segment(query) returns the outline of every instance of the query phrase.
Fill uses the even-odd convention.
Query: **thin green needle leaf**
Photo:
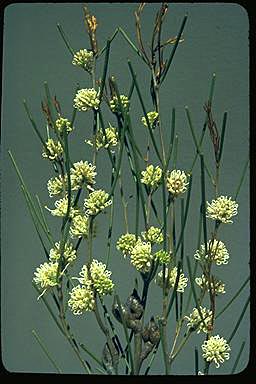
[[[244,342],[246,341],[243,341],[240,348],[236,359],[233,367],[231,371],[231,374],[234,374],[238,364],[244,348],[246,343]]]
[[[188,17],[186,14],[185,17],[184,17],[179,31],[174,45],[173,46],[171,54],[168,60],[165,68],[162,75],[161,80],[161,84],[162,84],[167,74],[174,57],[175,53],[177,48],[183,31]]]
[[[74,106],[73,109],[71,120],[71,127],[73,127],[77,113],[77,110]],[[75,93],[73,98],[73,100],[77,92],[80,88],[80,86],[78,83],[75,90]]]
[[[184,219],[182,223],[182,227],[178,242],[177,243],[175,250],[175,254],[177,254],[178,251],[180,246],[182,243],[184,237],[184,233],[187,220],[189,208],[191,195],[192,183],[192,179],[193,181],[192,175],[190,175],[187,196],[185,210]]]
[[[44,212],[38,195],[35,195],[39,208],[39,210],[41,217],[43,223],[46,231],[48,232],[51,237],[52,239],[52,237],[49,227],[45,218]]]
[[[201,166],[201,210],[203,225],[203,232],[204,238],[205,252],[207,252],[207,232],[206,213],[206,201],[205,182],[205,177],[204,172],[205,166],[204,159],[203,155],[200,154]]]
[[[163,247],[166,252],[167,248],[167,213],[168,213],[166,209],[166,194],[165,175],[163,171],[162,178],[162,196],[163,206],[162,204],[163,210],[163,232],[164,242]]]
[[[141,104],[144,116],[146,120],[147,125],[149,130],[150,136],[157,156],[162,165],[163,165],[163,161],[160,154],[159,150],[157,146],[153,132],[148,118],[147,113],[142,96],[140,90],[136,77],[136,75],[133,69],[131,62],[128,59],[128,65],[133,78],[136,90]]]
[[[196,146],[197,154],[200,155],[202,154],[201,149],[196,137],[195,131],[193,126],[191,116],[188,108],[186,105],[185,109],[187,118],[188,119],[189,127],[191,131],[192,136],[195,146]],[[213,178],[208,168],[207,164],[205,164],[205,169],[211,181],[213,182]]]
[[[103,94],[107,72],[109,59],[110,47],[110,41],[108,40],[106,45],[106,49],[104,65],[102,78],[100,86],[99,100],[101,101]]]
[[[239,318],[228,340],[228,342],[229,344],[235,335],[238,329],[245,314],[245,313],[250,301],[250,296],[249,296],[244,306],[240,316],[239,317]]]
[[[173,290],[168,307],[167,314],[167,318],[171,310],[176,294],[180,277],[181,271],[181,263],[179,260],[177,267],[177,273],[175,283],[173,289]]]
[[[50,306],[47,300],[44,295],[40,297],[40,300],[44,303],[52,318],[63,335],[66,337],[66,335],[62,327],[53,311]],[[42,293],[38,288],[34,282],[32,282],[32,284],[36,291],[40,294]]]
[[[103,367],[103,365],[101,361],[90,351],[88,349],[83,343],[79,343],[80,347],[93,359],[96,363],[102,367]]]
[[[209,100],[210,104],[212,104],[214,92],[216,78],[216,74],[214,73],[213,72],[212,79],[210,89],[209,96]]]
[[[189,179],[188,192],[186,202],[185,212],[184,217],[184,221],[183,219],[181,230],[179,239],[177,243],[176,250],[175,248],[175,253],[176,255],[178,251],[183,240],[185,228],[186,226],[188,216],[188,212],[189,208],[191,194],[192,184],[192,179],[193,181],[192,174]]]
[[[188,268],[189,276],[189,280],[190,282],[193,295],[196,306],[196,307],[198,310],[201,319],[201,323],[202,321],[204,325],[206,328],[206,326],[202,312],[200,306],[196,293],[195,287],[194,285],[194,281],[191,268],[189,257],[186,257]]]
[[[142,60],[147,64],[148,64],[144,57],[141,53],[140,51],[131,40],[126,33],[120,26],[119,28],[118,28],[124,38],[128,43],[131,47]]]
[[[174,141],[175,135],[175,108],[173,108],[172,111],[171,128],[171,136],[169,145],[167,154],[166,163],[164,169],[165,171],[165,173],[168,168],[172,152],[173,148]]]
[[[243,182],[246,174],[247,168],[249,164],[249,158],[246,162],[242,172],[242,175],[238,185],[237,189],[235,193],[235,200],[236,200],[238,196]]]
[[[222,128],[221,133],[220,143],[220,147],[218,155],[218,163],[220,163],[222,155],[224,142],[225,133],[226,129],[227,117],[227,112],[225,112],[223,118]]]
[[[44,85],[45,91],[47,102],[49,108],[51,120],[52,123],[57,137],[59,137],[58,131],[56,129],[54,119],[54,112],[52,102],[52,100],[48,84],[45,80]]]
[[[32,330],[32,333],[35,338],[39,344],[45,354],[54,367],[57,371],[58,373],[62,373],[61,369],[59,368],[57,364],[51,356],[47,348],[43,342],[42,341],[38,334],[35,330]]]
[[[45,149],[47,153],[49,152],[44,140],[39,130],[38,129],[36,124],[31,114],[27,105],[26,100],[23,100],[23,104],[28,117],[38,137]]]
[[[239,289],[232,298],[224,307],[216,316],[216,319],[224,313],[233,302],[240,294],[243,290],[249,281],[250,279],[250,277],[248,277]]]
[[[44,232],[48,239],[51,244],[53,244],[53,241],[47,230],[45,229],[44,224],[41,219],[39,214],[36,208],[30,193],[25,183],[20,171],[12,154],[10,150],[8,150],[8,153],[10,157],[14,167],[19,180],[21,184],[21,186],[24,191],[26,195],[25,196],[28,200],[29,204],[28,209],[29,207],[30,213],[32,209],[35,218],[37,219],[38,223]]]
[[[45,245],[39,230],[36,220],[34,216],[33,210],[30,203],[29,199],[25,190],[23,186],[21,186],[27,205],[29,209],[32,220],[38,236],[45,253],[47,259],[49,259],[49,253]]]
[[[141,200],[142,204],[142,210],[145,223],[146,225],[147,221],[147,217],[145,200],[142,187],[140,180],[141,174],[141,172],[139,168],[139,162],[136,151],[133,144],[131,148],[133,152],[134,164],[134,169],[136,176],[136,182],[137,182]],[[129,123],[129,115],[128,117],[128,125]],[[132,140],[132,145],[133,143],[133,141]]]
[[[107,48],[107,44],[95,55],[95,57],[96,59],[100,57],[104,52]],[[119,31],[119,30],[117,27],[116,29],[110,38],[109,38],[107,42],[108,43],[109,40],[110,44],[114,39]]]
[[[74,56],[74,52],[75,53],[73,49],[69,43],[63,30],[62,26],[58,23],[57,22],[57,27],[60,34],[67,48],[73,57]]]
[[[173,168],[176,168],[177,162],[178,148],[178,144],[179,140],[178,135],[175,136],[174,145],[174,149],[173,164]]]

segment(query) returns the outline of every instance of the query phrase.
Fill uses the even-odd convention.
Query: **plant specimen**
[[[185,108],[186,119],[195,145],[193,163],[186,169],[180,169],[177,165],[178,139],[176,132],[176,108],[172,108],[168,143],[165,139],[162,111],[161,88],[170,72],[179,45],[185,45],[187,14],[182,20],[177,36],[163,40],[162,33],[169,3],[162,3],[156,13],[150,43],[145,42],[142,31],[142,20],[145,3],[141,3],[135,12],[136,44],[122,28],[118,27],[102,48],[97,41],[98,21],[84,5],[84,18],[90,45],[74,51],[60,24],[58,29],[71,57],[71,63],[86,75],[86,87],[77,87],[73,99],[73,112],[70,118],[64,113],[57,97],[53,98],[46,82],[42,110],[45,118],[46,134],[38,128],[26,102],[23,107],[42,146],[42,158],[49,163],[52,173],[46,181],[50,202],[43,208],[39,199],[36,205],[24,182],[13,155],[9,153],[18,175],[46,260],[36,268],[32,283],[37,293],[39,303],[43,302],[60,331],[68,341],[85,372],[89,374],[96,372],[112,375],[124,374],[131,375],[149,374],[156,354],[163,353],[163,374],[171,375],[173,363],[191,338],[204,334],[205,340],[201,343],[200,365],[204,375],[208,374],[213,364],[217,369],[232,356],[235,370],[244,346],[244,342],[238,354],[234,354],[231,343],[249,304],[247,300],[232,334],[216,334],[215,327],[217,319],[225,312],[247,284],[249,278],[221,311],[218,306],[218,296],[225,294],[225,283],[214,274],[231,259],[227,245],[221,239],[226,226],[231,225],[239,213],[237,199],[248,165],[247,161],[237,189],[231,196],[224,196],[219,182],[228,114],[224,112],[221,128],[217,124],[214,114],[213,99],[216,75],[212,76],[208,99],[204,106],[205,120],[198,138],[189,108]],[[127,66],[130,76],[130,88],[124,92],[111,72],[110,55],[116,36],[121,36],[141,62],[150,77],[150,83],[143,87],[130,59]],[[69,316],[87,316],[88,312],[93,313],[96,323],[103,336],[101,353],[97,355],[78,339]],[[188,217],[190,213],[193,172],[198,162],[200,166],[200,194],[193,203],[197,207],[199,219],[197,248],[184,252]],[[112,269],[111,249],[112,245],[137,273],[135,282],[131,281],[131,290],[129,296],[121,299]],[[69,146],[77,130],[76,120],[77,114],[91,114],[92,128],[82,144],[92,155],[75,161]],[[98,218],[105,214],[110,219],[105,255],[99,257],[94,250],[93,243],[102,241],[97,230]],[[145,130],[146,146],[141,146],[136,137],[132,102],[135,98],[141,108],[140,125]],[[104,152],[108,161],[110,185],[98,185],[97,178],[102,171],[97,165],[97,159]],[[128,203],[123,172],[124,157],[129,165],[129,170],[135,193]],[[162,297],[158,312],[151,312],[149,292],[153,285],[159,289]],[[113,238],[113,227],[115,223],[115,209],[123,214],[126,231],[120,231],[118,238]],[[210,138],[213,151],[213,166],[209,167],[203,152],[206,135]],[[134,229],[128,223],[129,205],[132,198],[135,203]],[[59,231],[54,234],[47,223],[52,219],[59,221]],[[203,374],[199,369],[199,349],[195,348],[195,375]],[[34,330],[35,336],[55,367],[60,370]],[[145,92],[150,94],[152,105],[149,109],[144,100]],[[214,193],[214,199],[207,198],[207,182]],[[74,264],[81,266],[78,275],[73,272]],[[104,62],[102,73],[98,73],[98,62]],[[117,194],[121,196],[120,207],[115,205]],[[170,318],[175,319],[174,329],[170,330]],[[105,115],[106,109],[111,117],[109,122]],[[108,304],[110,296],[112,301],[111,308]]]

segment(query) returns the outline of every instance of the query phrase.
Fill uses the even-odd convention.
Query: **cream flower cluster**
[[[155,125],[158,119],[159,113],[155,111],[152,111],[147,113],[147,117],[149,121],[150,127],[153,128],[154,128]],[[145,117],[143,116],[141,119],[142,122],[145,127],[148,127],[148,125]]]
[[[58,284],[57,277],[58,263],[56,262],[46,262],[37,267],[35,273],[34,271],[34,276],[33,280],[39,288],[44,290],[44,292],[48,289],[53,287],[57,285]]]
[[[229,259],[229,254],[226,247],[224,243],[219,240],[214,239],[213,241],[209,240],[207,243],[207,253],[205,250],[205,244],[201,245],[199,250],[197,250],[194,256],[195,259],[202,261],[206,260],[211,261],[217,264],[218,265],[227,264]]]
[[[130,255],[130,259],[132,264],[139,272],[146,273],[150,270],[153,257],[151,254],[151,246],[150,242],[144,242],[139,238],[131,251]]]
[[[55,121],[55,125],[58,131],[62,134],[65,129],[67,133],[71,132],[73,129],[73,127],[71,127],[71,124],[69,120],[65,118],[61,117],[60,117]]]
[[[99,106],[100,102],[97,91],[93,88],[89,89],[82,89],[78,90],[74,99],[74,108],[78,109],[80,111],[86,111],[90,109],[94,109],[97,110]]]
[[[84,68],[87,72],[91,73],[93,66],[93,51],[89,51],[85,49],[81,49],[75,53],[73,57],[72,64],[76,66],[80,66]]]
[[[81,160],[81,161],[74,163],[72,168],[70,170],[71,186],[72,190],[77,190],[81,188],[84,182],[90,185],[91,185],[95,183],[95,177],[97,174],[95,171],[96,167],[87,161],[85,161],[85,162]]]
[[[212,202],[211,203],[207,202],[207,217],[220,222],[225,223],[232,223],[234,222],[230,219],[234,216],[237,215],[237,211],[238,205],[235,201],[231,200],[231,197],[223,196],[219,196],[216,200],[212,200]]]
[[[99,295],[105,295],[112,294],[114,286],[114,284],[111,279],[110,277],[112,273],[113,272],[106,270],[106,265],[101,262],[97,260],[93,260],[90,266],[90,279],[91,277],[93,287]]]
[[[211,288],[213,292],[216,296],[220,294],[224,294],[225,292],[225,283],[213,276],[212,277],[210,284]],[[209,284],[207,279],[203,273],[201,277],[194,278],[197,285],[199,285],[200,288],[203,289],[207,290],[209,293]]]
[[[53,197],[54,195],[58,195],[65,191],[66,190],[67,178],[65,174],[64,178],[62,175],[57,175],[59,176],[50,179],[47,183],[47,187],[49,194],[50,197]]]
[[[163,240],[163,235],[160,228],[159,228],[152,226],[145,232],[142,232],[141,234],[144,240],[149,242],[153,244],[158,244],[162,243],[164,239]]]
[[[102,211],[107,207],[112,204],[112,200],[109,198],[109,194],[105,192],[106,191],[99,189],[101,190],[96,190],[90,193],[88,197],[84,201],[84,206],[87,215],[94,216],[96,215]]]
[[[89,271],[87,265],[83,265],[78,278],[72,278],[78,280],[80,284],[72,289],[70,293],[70,298],[68,304],[72,312],[76,315],[80,315],[86,311],[93,311],[95,308],[95,300],[94,291],[98,293],[101,296],[111,294],[113,293],[114,285],[110,277],[112,273],[106,269],[106,265],[102,263],[97,260],[93,260],[89,267]]]
[[[181,194],[182,194],[187,190],[188,180],[187,176],[184,171],[178,170],[173,170],[168,174],[167,179],[167,188],[170,193],[175,197],[176,197]]]
[[[64,250],[63,255],[66,262],[71,263],[76,260],[77,255],[72,243],[68,242],[67,242],[64,247]],[[49,260],[52,262],[57,262],[60,258],[60,242],[56,242],[55,245],[55,247],[50,250],[49,255]]]
[[[116,248],[121,251],[122,251],[123,255],[125,256],[131,253],[132,250],[136,243],[136,236],[133,234],[127,233],[122,235],[121,236],[117,241]]]
[[[93,292],[90,288],[86,286],[82,286],[78,285],[79,286],[76,286],[69,292],[70,298],[68,301],[68,305],[71,309],[74,315],[80,315],[84,312],[89,311],[93,311],[95,307],[95,301]]]
[[[147,185],[153,189],[157,188],[159,185],[161,181],[162,175],[162,169],[158,166],[154,167],[153,165],[148,165],[150,166],[147,166],[146,170],[142,171],[141,174],[142,175],[141,182]]]
[[[82,237],[87,238],[88,234],[88,228],[89,230],[88,223],[88,216],[80,214],[73,216],[72,220],[69,233],[72,238],[80,238]]]
[[[48,139],[45,144],[47,149],[47,151],[43,152],[42,155],[45,158],[47,158],[52,161],[52,160],[56,160],[57,158],[62,156],[63,152],[63,148],[60,142],[59,141],[55,141],[52,139]]]
[[[55,201],[54,206],[55,204],[55,209],[49,209],[48,207],[44,207],[49,211],[50,211],[53,216],[64,217],[66,216],[68,209],[68,196],[66,196],[63,198]],[[72,206],[72,201],[71,199],[71,204],[69,212],[69,217],[72,218],[79,213],[79,210],[73,207]]]
[[[207,333],[208,332],[211,325],[212,315],[212,311],[200,306],[201,313],[202,315],[202,319],[199,312],[197,308],[194,308],[189,316],[185,316],[184,318],[188,321],[187,326],[188,328],[197,330],[197,333],[203,332]]]
[[[120,112],[122,111],[120,106],[119,103],[118,97],[115,95],[110,101],[110,108],[112,112]],[[128,110],[130,102],[129,101],[128,97],[124,95],[120,95],[120,101],[122,106],[124,110]]]
[[[175,285],[176,280],[177,276],[177,267],[175,267],[169,271],[168,270],[166,267],[165,272],[165,277],[167,280],[167,281],[166,285],[169,289],[174,287]],[[178,292],[183,293],[184,293],[184,291],[187,286],[187,282],[188,280],[183,273],[180,273],[177,289]],[[163,285],[163,271],[161,270],[158,274],[155,280],[156,284],[160,286],[162,289]]]
[[[159,261],[160,264],[168,264],[170,262],[171,258],[171,257],[170,253],[162,249],[160,250],[153,255],[154,260]]]
[[[226,359],[227,361],[229,358],[231,349],[226,340],[218,335],[214,336],[212,336],[202,344],[201,348],[203,353],[202,355],[205,360],[210,363],[214,361],[216,368],[219,368],[221,363],[224,363]]]
[[[118,142],[118,133],[116,128],[111,126],[105,129],[105,134],[102,129],[99,129],[96,134],[95,143],[96,149],[99,150],[102,148],[111,148],[117,146]],[[91,146],[95,146],[93,140],[86,140],[85,142]]]

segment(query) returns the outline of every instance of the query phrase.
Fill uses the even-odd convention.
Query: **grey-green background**
[[[61,335],[32,288],[31,281],[35,268],[45,260],[6,150],[10,148],[32,193],[38,194],[43,204],[52,207],[54,203],[48,197],[46,183],[52,175],[49,163],[41,158],[42,149],[25,115],[21,100],[25,98],[41,131],[45,134],[45,124],[39,104],[44,97],[43,82],[47,81],[52,91],[61,103],[63,112],[67,117],[71,116],[74,90],[77,83],[82,87],[91,87],[90,80],[86,73],[71,65],[71,58],[56,28],[58,22],[62,24],[73,48],[77,50],[88,46],[88,38],[84,29],[82,3],[44,4],[13,4],[5,8],[4,21],[2,123],[2,216],[1,266],[2,359],[6,369],[12,372],[55,372],[31,334],[32,328],[37,331],[65,373],[78,373],[82,372],[68,344]],[[248,19],[246,11],[237,4],[213,3],[199,4],[182,3],[170,5],[163,33],[166,38],[176,35],[184,14],[188,12],[188,21],[184,32],[185,42],[180,45],[161,94],[162,100],[161,104],[166,140],[168,136],[171,108],[175,106],[177,115],[177,132],[179,136],[178,168],[188,170],[194,157],[194,148],[184,110],[185,105],[189,106],[198,136],[204,119],[203,105],[207,99],[212,73],[216,72],[216,91],[214,97],[214,115],[220,128],[223,112],[228,110],[228,121],[220,183],[220,194],[233,196],[238,184],[249,150],[249,84]],[[225,242],[230,252],[230,261],[228,265],[218,268],[217,275],[226,282],[226,294],[218,298],[217,304],[220,309],[229,300],[249,274],[249,181],[247,175],[238,198],[239,214],[234,220],[234,224],[222,226],[221,240]],[[147,70],[120,35],[111,46],[110,73],[116,77],[121,93],[127,93],[131,81],[127,64],[127,57],[132,60],[140,82],[148,111],[152,108],[150,102]],[[91,11],[99,20],[98,40],[101,47],[119,24],[135,40],[134,15],[136,4],[122,3],[99,3],[90,5]],[[112,245],[110,268],[120,296],[124,301],[133,286],[135,274],[127,259],[123,258]],[[91,151],[82,141],[90,137],[92,114],[88,113],[78,113],[71,145],[71,154],[73,161],[90,160]],[[200,195],[199,163],[195,168],[189,220],[187,224],[185,254],[193,259],[196,243]],[[247,366],[249,355],[249,316],[248,311],[231,345],[231,359],[219,369],[211,368],[211,374],[230,373],[242,341],[246,339],[246,346],[238,367],[239,372]],[[98,352],[102,349],[101,333],[95,326],[92,314],[74,318],[70,313],[69,318],[79,339],[90,346],[93,351]],[[217,321],[216,332],[227,339],[231,333],[249,292],[247,288],[225,314]],[[193,337],[173,366],[173,374],[193,374],[193,353],[195,344],[200,348],[203,335]],[[94,244],[94,256],[104,262],[108,219],[108,213],[98,219],[98,235],[101,240]],[[134,93],[131,110],[135,133],[142,149],[145,143],[145,129],[139,121],[142,114],[137,97]],[[110,181],[110,168],[105,154],[99,154],[97,185],[108,190]],[[149,39],[157,4],[148,4],[144,12],[143,30],[145,38]],[[151,303],[146,319],[160,310],[161,291],[156,287],[152,287],[149,299]],[[113,237],[114,242],[124,231],[122,212],[117,201]],[[162,371],[162,352],[160,348],[151,373],[159,375]],[[128,196],[134,193],[127,165],[123,172]],[[134,199],[129,199],[129,217],[130,231],[134,230]],[[86,249],[83,244],[74,273],[75,275],[85,260]],[[207,138],[204,150],[208,163],[212,166],[212,148]],[[59,221],[46,213],[52,229],[58,228]],[[208,181],[207,200],[213,199],[213,190]],[[105,110],[106,118],[114,125],[113,117]],[[96,72],[101,76],[103,56]],[[173,327],[170,331],[170,343],[173,337]]]

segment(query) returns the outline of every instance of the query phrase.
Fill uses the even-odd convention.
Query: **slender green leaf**
[[[188,215],[189,208],[191,195],[192,183],[192,175],[190,175],[187,196],[185,210],[184,219],[182,223],[180,236],[175,249],[175,251],[176,255],[178,251],[180,246],[182,243],[184,236],[185,229]]]
[[[167,74],[174,57],[175,53],[177,48],[183,31],[188,17],[186,14],[184,17],[179,31],[175,42],[173,46],[171,54],[168,60],[162,75],[161,80],[161,84],[162,84]]]
[[[95,56],[96,59],[100,57],[104,52],[107,48],[108,40],[111,43],[114,39],[119,31],[119,30],[117,27],[114,32],[109,39],[108,39],[106,44]]]
[[[27,194],[23,186],[21,186],[22,190],[23,193],[26,200],[27,205],[33,222],[35,228],[41,244],[45,253],[47,259],[49,259],[49,253],[44,243],[42,236],[41,236],[39,228],[35,217]]]
[[[66,338],[66,335],[62,327],[52,309],[44,295],[40,297],[40,300],[45,304],[46,308],[54,321],[61,332]],[[34,282],[32,282],[32,284],[36,291],[40,294],[42,293],[38,288]]]
[[[185,108],[186,114],[188,121],[192,136],[194,143],[196,147],[197,153],[198,155],[202,155],[201,149],[199,143],[198,143],[194,128],[193,126],[191,116],[188,107],[186,106]],[[213,178],[206,163],[205,164],[205,169],[211,181],[213,182]]]
[[[75,53],[73,49],[69,43],[63,30],[62,26],[58,23],[57,26],[59,32],[67,48],[71,54],[73,57]]]
[[[177,267],[177,273],[175,283],[173,289],[173,290],[169,303],[167,311],[167,318],[171,310],[176,294],[180,277],[181,271],[181,263],[179,260]]]
[[[236,200],[238,196],[243,182],[246,174],[247,168],[249,164],[249,158],[246,162],[244,167],[242,173],[238,186],[235,193],[235,200]]]
[[[49,152],[44,140],[39,130],[38,129],[36,124],[31,114],[27,105],[26,100],[23,100],[23,104],[28,117],[31,123],[34,130],[45,149],[47,154]]]
[[[128,36],[126,32],[120,27],[118,28],[124,38],[135,52],[146,64],[148,64],[144,57],[140,51],[136,46],[131,40]]]
[[[106,49],[104,65],[100,88],[99,99],[101,101],[103,94],[107,72],[109,59],[110,47],[110,40],[108,40],[106,45]]]
[[[59,368],[57,364],[51,356],[47,348],[44,343],[43,343],[41,338],[39,337],[38,333],[34,330],[32,330],[32,333],[35,338],[39,344],[43,351],[47,357],[58,373],[62,373],[61,369]]]
[[[227,112],[225,112],[223,118],[222,128],[221,133],[220,142],[220,146],[218,156],[218,163],[220,163],[222,155],[224,142],[225,133],[226,129],[227,117]]]
[[[158,148],[154,137],[153,131],[150,124],[147,114],[147,113],[142,96],[136,77],[136,75],[133,69],[131,62],[128,59],[128,65],[133,78],[136,90],[141,104],[144,116],[146,120],[147,125],[149,130],[150,136],[157,156],[162,165],[163,165],[163,161],[162,159]]]
[[[250,279],[250,277],[248,277],[239,289],[232,298],[224,307],[216,316],[216,319],[224,313],[229,307],[233,302],[240,294],[243,290],[249,281]]]
[[[23,190],[24,190],[26,199],[29,203],[28,207],[31,214],[33,212],[35,218],[47,237],[50,243],[53,244],[53,240],[52,240],[51,236],[45,228],[44,224],[41,219],[39,214],[36,208],[30,193],[25,183],[20,171],[14,158],[10,150],[9,149],[8,153],[10,157],[21,185]]]
[[[228,337],[228,342],[229,344],[235,335],[238,329],[245,314],[245,313],[250,301],[250,296],[249,296],[243,308],[241,313],[235,326],[234,329],[231,334],[229,338]]]
[[[240,348],[236,359],[232,369],[231,372],[231,374],[234,374],[238,364],[244,348],[245,346],[245,341],[243,341]]]
[[[198,310],[201,319],[201,323],[202,321],[204,325],[206,328],[206,326],[202,312],[200,306],[196,293],[194,282],[194,281],[191,268],[189,257],[186,257],[188,268],[189,276],[189,280],[190,282],[193,295],[196,306],[196,307]]]
[[[172,152],[173,148],[174,141],[175,135],[175,108],[173,108],[172,111],[171,128],[171,132],[170,141],[167,154],[166,163],[164,168],[165,172],[168,168]]]
[[[96,363],[102,367],[103,367],[103,365],[100,359],[97,358],[83,343],[79,343],[80,347],[93,359]]]

